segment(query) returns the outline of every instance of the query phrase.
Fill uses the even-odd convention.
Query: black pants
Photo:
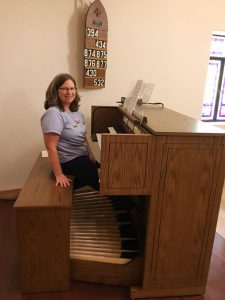
[[[74,176],[74,189],[76,189],[86,185],[88,185],[92,187],[97,190],[99,190],[99,181],[98,172],[97,170],[100,166],[98,162],[95,163],[90,160],[88,156],[81,156],[69,161],[61,164],[62,170],[65,175],[69,175]]]

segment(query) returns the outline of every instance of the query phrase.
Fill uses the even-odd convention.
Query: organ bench
[[[39,292],[68,290],[70,279],[129,286],[131,299],[154,297],[195,295],[204,294],[206,285],[224,179],[225,163],[224,145],[225,141],[225,131],[193,119],[165,108],[151,107],[141,107],[136,114],[130,114],[121,107],[96,106],[92,108],[92,138],[95,142],[100,135],[101,157],[100,192],[87,189],[72,191],[72,186],[65,188],[56,187],[48,159],[39,156],[14,206],[16,211],[19,261],[20,265],[20,279],[22,292]],[[120,225],[115,225],[116,220]]]

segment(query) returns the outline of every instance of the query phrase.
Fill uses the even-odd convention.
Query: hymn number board
[[[106,12],[102,4],[99,0],[96,0],[90,7],[87,13],[86,20],[85,36],[84,53],[84,81],[83,88],[101,88],[105,87],[105,79],[107,64],[107,42],[108,24]]]

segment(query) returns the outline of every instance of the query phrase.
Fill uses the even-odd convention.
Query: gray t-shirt
[[[74,112],[68,112],[62,111],[57,107],[49,107],[46,111],[41,118],[41,125],[43,133],[54,133],[59,134],[59,142],[57,148],[59,156],[60,163],[67,162],[79,156],[88,155],[88,150],[86,140],[86,128],[83,115],[80,111]]]

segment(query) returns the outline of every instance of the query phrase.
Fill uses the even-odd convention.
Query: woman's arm
[[[70,185],[70,181],[72,181],[62,173],[61,165],[60,164],[58,154],[57,147],[59,139],[59,135],[54,133],[45,133],[43,134],[44,138],[44,141],[46,148],[47,149],[50,163],[56,178],[56,186],[60,185],[61,187],[65,187]]]

